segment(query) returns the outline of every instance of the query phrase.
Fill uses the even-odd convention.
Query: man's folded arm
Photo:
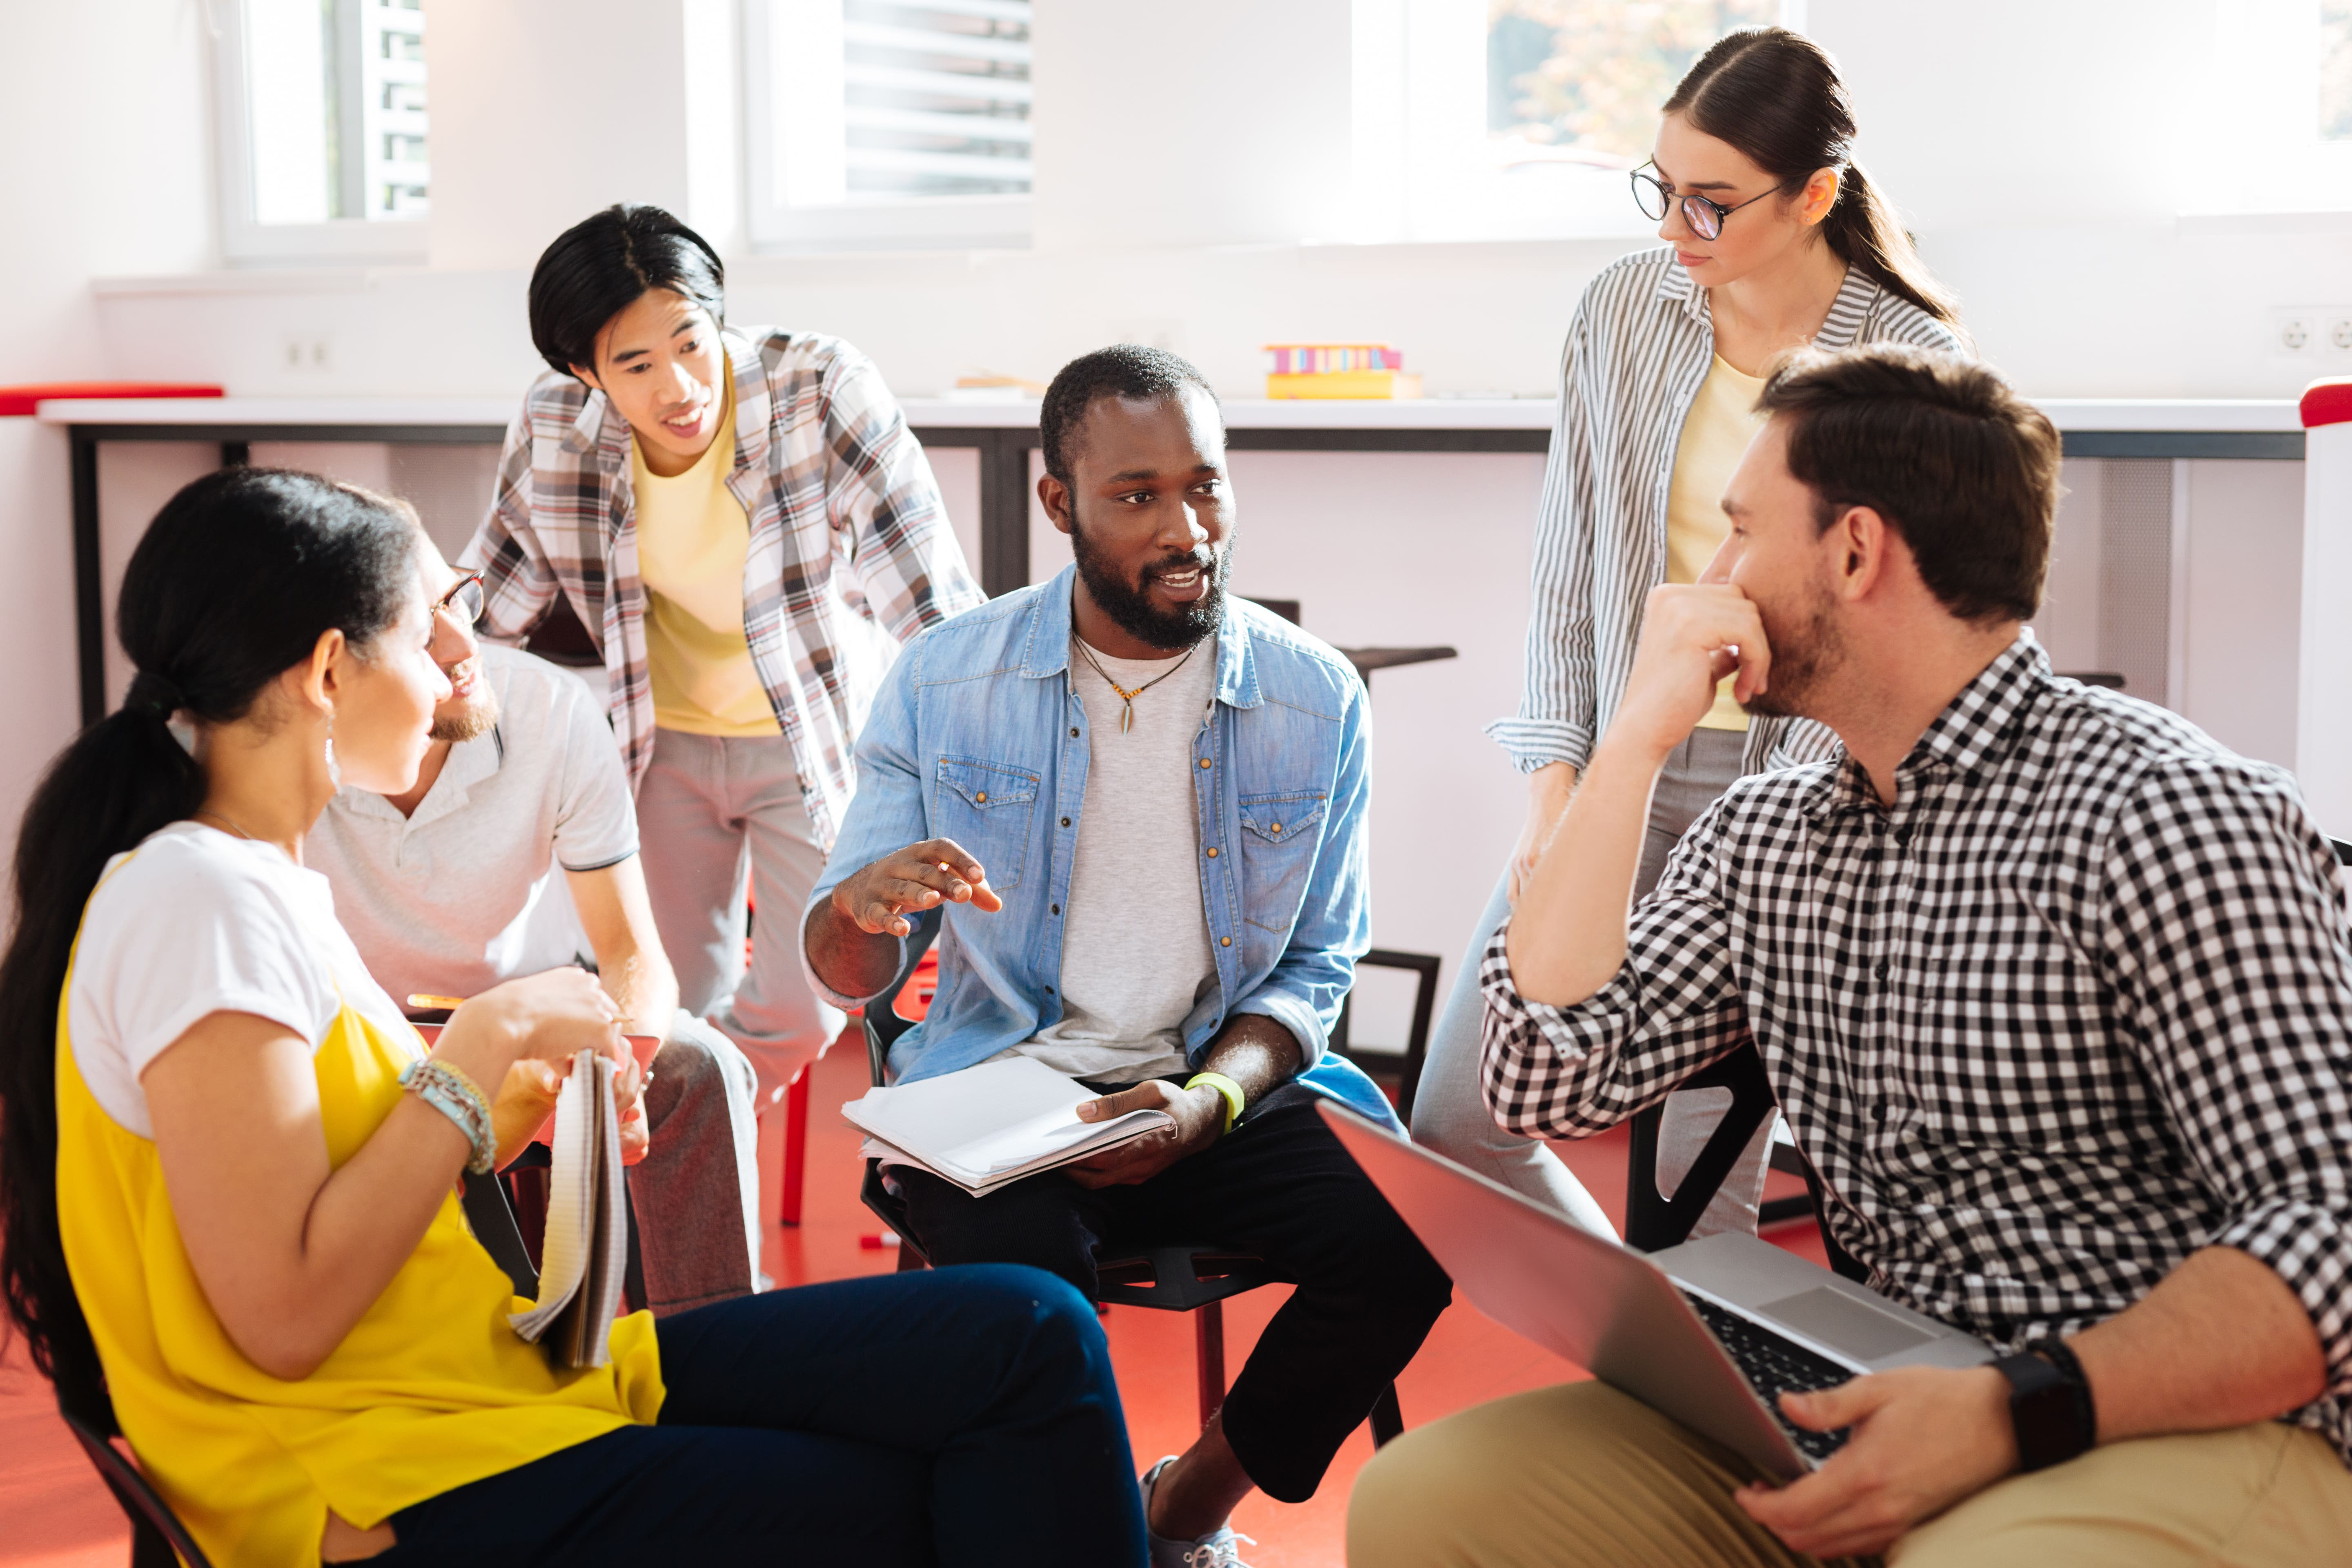
[[[1524,915],[1507,921],[1488,944],[1479,975],[1485,1000],[1481,1081],[1487,1108],[1501,1126],[1523,1136],[1580,1138],[1603,1131],[1665,1096],[1685,1079],[1750,1040],[1749,1026],[1729,968],[1727,915],[1718,894],[1716,869],[1723,807],[1719,801],[1693,826],[1673,855],[1654,893],[1634,909],[1628,922],[1626,959],[1612,980],[1580,1003],[1558,1007],[1523,997],[1514,981],[1508,949],[1513,927]]]
[[[2105,861],[2107,924],[2099,957],[2116,981],[2122,1026],[2198,1176],[2227,1212],[2207,1245],[2237,1249],[2271,1268],[2302,1304],[2326,1361],[2326,1393],[2352,1397],[2352,958],[2338,900],[2334,857],[2285,777],[2254,763],[2154,769],[2116,826]],[[2307,1345],[2280,1344],[2279,1354],[2307,1353]]]

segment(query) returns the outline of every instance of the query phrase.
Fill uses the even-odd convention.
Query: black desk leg
[[[78,658],[81,716],[84,725],[96,721],[105,712],[104,666],[104,629],[99,515],[98,441],[79,427],[68,426]]]
[[[983,592],[992,597],[1028,585],[1029,577],[1029,452],[1036,440],[1033,431],[1007,429],[992,431],[979,445],[982,561],[979,564]]]

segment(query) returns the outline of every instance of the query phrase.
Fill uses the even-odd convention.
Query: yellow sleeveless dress
[[[58,1037],[58,1211],[68,1269],[96,1341],[120,1423],[143,1468],[215,1563],[316,1564],[328,1510],[365,1529],[409,1505],[625,1426],[654,1422],[664,1396],[652,1317],[641,1311],[614,1323],[607,1367],[562,1374],[508,1326],[507,1315],[528,1305],[467,1229],[455,1193],[446,1197],[415,1252],[326,1362],[300,1382],[279,1381],[252,1365],[217,1323],[176,1230],[153,1142],[121,1128],[98,1104],[77,1069],[61,1001]],[[403,1094],[396,1074],[424,1048],[413,1033],[403,1041],[345,1003],[313,1058],[329,1160],[337,1168],[361,1148]]]

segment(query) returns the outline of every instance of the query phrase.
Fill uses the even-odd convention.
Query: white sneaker
[[[1147,1522],[1151,1568],[1249,1568],[1239,1556],[1238,1541],[1256,1544],[1253,1539],[1237,1533],[1227,1525],[1196,1541],[1170,1540],[1151,1532]],[[1176,1462],[1178,1456],[1169,1456],[1157,1462],[1141,1479],[1140,1485],[1147,1519],[1157,1481],[1162,1472]]]

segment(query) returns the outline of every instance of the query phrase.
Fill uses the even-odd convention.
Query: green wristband
[[[1225,1102],[1226,1110],[1222,1132],[1230,1132],[1244,1109],[1246,1098],[1240,1085],[1229,1077],[1212,1071],[1203,1071],[1193,1076],[1184,1086],[1188,1090],[1205,1084],[1215,1089]]]

